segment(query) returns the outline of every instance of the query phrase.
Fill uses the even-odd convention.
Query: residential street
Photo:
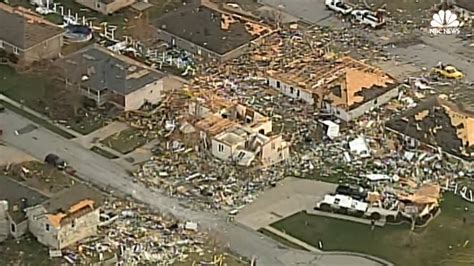
[[[55,153],[69,162],[77,171],[78,177],[102,187],[109,187],[129,195],[138,200],[146,203],[153,207],[182,219],[198,221],[200,225],[220,233],[219,238],[229,245],[233,251],[249,258],[257,256],[259,265],[361,265],[380,265],[371,260],[357,256],[339,254],[323,255],[310,252],[300,251],[287,248],[280,245],[275,241],[261,235],[255,231],[231,223],[227,223],[224,216],[215,216],[207,212],[199,212],[190,210],[180,206],[178,200],[167,197],[158,192],[150,190],[140,183],[133,183],[132,179],[126,172],[122,166],[115,162],[106,159],[86,149],[76,142],[64,139],[53,133],[41,127],[31,132],[16,136],[13,132],[28,125],[32,122],[8,110],[0,116],[0,125],[4,131],[3,141],[24,151],[41,160],[49,153]]]

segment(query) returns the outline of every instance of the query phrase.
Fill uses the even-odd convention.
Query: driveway
[[[276,187],[266,191],[253,202],[240,211],[236,218],[238,222],[256,230],[269,225],[282,219],[304,210],[313,208],[318,200],[322,200],[325,194],[335,192],[336,184],[325,183],[313,180],[308,180],[289,177],[280,182]]]
[[[214,215],[204,211],[200,212],[188,209],[182,206],[178,200],[165,196],[158,191],[146,187],[140,183],[134,183],[123,167],[117,163],[104,158],[86,149],[78,143],[63,138],[41,127],[29,133],[16,136],[14,131],[33,122],[10,111],[0,114],[0,118],[4,127],[4,133],[3,140],[7,143],[20,149],[37,158],[43,158],[47,154],[53,152],[64,158],[77,170],[77,174],[80,178],[110,191],[115,190],[128,195],[162,212],[171,214],[184,220],[197,221],[201,227],[221,233],[224,242],[235,252],[243,256],[251,258],[255,255],[258,259],[258,264],[272,266],[285,265],[377,265],[371,260],[353,256],[329,255],[300,251],[285,247],[273,240],[264,236],[249,228],[231,223],[227,223],[224,216]]]

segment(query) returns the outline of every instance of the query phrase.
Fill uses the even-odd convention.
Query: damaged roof
[[[65,31],[62,28],[44,19],[40,16],[32,11],[29,10],[22,7],[13,7],[0,2],[0,40],[6,42],[19,48],[25,50],[39,44],[44,41],[61,34]]]
[[[75,217],[79,216],[85,212],[91,211],[101,206],[103,202],[103,196],[98,192],[82,184],[77,184],[69,189],[53,197],[48,201],[42,204],[48,214],[48,218],[54,227],[59,228],[68,217],[76,216]]]
[[[327,61],[321,53],[317,53],[307,58],[297,59],[288,65],[280,72],[270,71],[269,75],[274,78],[303,89],[320,96],[320,98],[329,98],[334,104],[348,109],[352,109],[363,103],[371,100],[398,86],[398,82],[392,77],[382,70],[364,63],[351,57],[346,56],[339,59]]]
[[[202,119],[195,124],[195,127],[210,134],[211,135],[215,135],[220,133],[228,129],[237,125],[239,125],[238,124],[228,119],[222,117],[221,115],[217,114],[212,114]]]
[[[162,79],[165,75],[141,63],[122,55],[114,53],[104,48],[94,44],[57,61],[56,64],[64,69],[66,78],[72,81],[81,83],[82,85],[98,91],[109,89],[121,95],[126,95]]]
[[[466,160],[470,161],[474,160],[474,117],[473,113],[467,111],[459,104],[447,100],[440,96],[434,96],[421,103],[415,108],[410,110],[386,123],[387,127],[401,134],[409,136],[418,140],[436,147],[441,147],[445,152]]]
[[[152,23],[159,29],[214,52],[218,54],[222,55],[254,40],[261,36],[271,32],[270,28],[261,24],[242,17],[237,15],[225,13],[215,10],[205,6],[188,6],[164,15]]]

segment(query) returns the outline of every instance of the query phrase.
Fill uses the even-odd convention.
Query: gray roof
[[[159,29],[186,40],[192,43],[222,55],[260,37],[253,35],[248,32],[245,26],[245,22],[237,18],[237,22],[231,24],[228,30],[221,29],[221,19],[222,13],[204,6],[188,6],[165,15],[156,20],[153,25]]]
[[[21,209],[21,201],[24,197],[26,200],[26,206],[29,207],[37,205],[42,203],[49,199],[48,197],[17,182],[13,180],[8,177],[0,175],[0,200],[7,200],[9,204],[9,213],[12,219],[16,222],[20,222],[26,219],[24,212]],[[19,211],[13,211],[13,206],[16,205],[19,207]]]
[[[95,201],[94,208],[102,205],[104,199],[101,193],[97,191],[82,184],[77,184],[72,187],[52,197],[47,201],[42,204],[48,213],[52,213],[65,212],[71,207],[79,202],[83,200],[89,199]]]
[[[117,54],[96,45],[92,45],[57,61],[57,65],[64,69],[64,74],[67,79],[75,82],[79,82],[84,86],[97,91],[110,90],[121,95],[125,95],[142,88],[163,78],[165,75],[125,56]],[[87,81],[82,78],[87,76]]]
[[[64,31],[63,29],[39,17],[34,20],[30,17],[35,17],[30,14],[22,13],[25,15],[20,15],[18,9],[14,13],[12,8],[4,4],[0,4],[0,40],[7,42],[21,49],[27,49],[39,44],[55,36],[61,35]]]

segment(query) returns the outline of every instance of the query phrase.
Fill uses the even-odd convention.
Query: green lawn
[[[131,152],[137,148],[147,143],[148,139],[142,136],[140,132],[135,129],[129,128],[110,136],[105,139],[101,141],[101,143],[123,154],[126,154]]]
[[[90,150],[106,158],[111,159],[115,159],[119,158],[119,157],[97,146],[93,146]]]
[[[36,74],[21,74],[16,72],[13,68],[4,65],[0,65],[0,92],[17,102],[21,102],[26,106],[42,114],[47,116],[53,120],[59,120],[64,121],[64,125],[69,127],[73,130],[84,135],[96,130],[104,125],[104,119],[98,119],[96,115],[86,116],[81,113],[74,114],[73,108],[67,103],[67,99],[64,99],[64,91],[56,84],[51,80]],[[67,138],[72,138],[73,136],[53,125],[48,121],[41,119],[13,106],[11,109],[16,112]]]
[[[258,231],[264,235],[265,235],[279,242],[284,245],[295,249],[306,250],[306,249],[302,247],[275,234],[270,231],[267,230],[263,228],[258,230]]]
[[[27,235],[18,240],[10,239],[0,244],[0,265],[36,265],[40,266],[61,265],[61,260],[57,259],[51,260],[48,254],[48,248],[40,244],[30,235]]]
[[[2,104],[8,109],[24,117],[53,132],[65,138],[70,139],[74,138],[75,136],[65,131],[53,124],[28,112],[23,109],[19,108],[8,103],[3,101],[0,101],[1,105]]]
[[[85,117],[80,118],[76,120],[72,119],[68,122],[68,126],[73,130],[81,134],[86,135],[92,132],[101,128],[106,125],[106,121],[103,119],[97,119],[93,116],[87,118]]]
[[[444,195],[445,199],[441,206],[441,214],[425,228],[415,230],[415,232],[410,232],[408,225],[388,225],[382,228],[376,227],[372,232],[370,226],[341,220],[299,213],[271,225],[276,228],[317,247],[320,240],[323,244],[323,250],[332,251],[349,251],[370,254],[387,260],[399,265],[408,265],[412,266],[423,265],[474,265],[474,212],[474,205],[454,196],[451,192]],[[469,208],[468,212],[463,211],[465,207]],[[463,217],[466,217],[466,223],[463,222]]]

